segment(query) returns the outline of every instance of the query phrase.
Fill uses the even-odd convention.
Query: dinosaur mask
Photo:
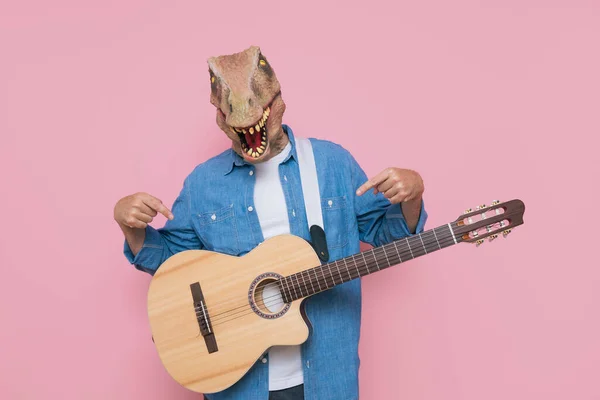
[[[288,139],[282,128],[282,118],[286,107],[281,97],[280,85],[272,68],[258,46],[253,46],[241,52],[229,55],[213,57],[208,60],[211,88],[210,102],[217,108],[216,120],[218,125],[232,141],[232,148],[248,162],[255,163],[266,161],[281,151],[287,143]]]

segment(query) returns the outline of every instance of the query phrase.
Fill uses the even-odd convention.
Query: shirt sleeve
[[[380,246],[405,237],[414,235],[423,232],[427,217],[424,205],[422,201],[419,219],[414,233],[410,232],[400,204],[391,204],[382,193],[374,194],[372,189],[360,196],[355,195],[356,190],[369,179],[351,154],[350,155],[351,170],[355,212],[357,220],[360,240],[373,246]]]
[[[194,229],[192,221],[189,178],[185,180],[183,189],[175,201],[171,210],[174,216],[174,220],[168,220],[163,228],[156,229],[149,225],[145,229],[146,236],[141,250],[134,256],[126,240],[124,242],[124,254],[128,261],[141,271],[147,272],[153,275],[162,263],[164,263],[168,258],[177,253],[185,250],[202,249],[203,246]]]

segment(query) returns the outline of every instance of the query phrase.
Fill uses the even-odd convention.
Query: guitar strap
[[[315,159],[312,145],[309,139],[296,137],[296,150],[298,158],[301,182],[307,218],[312,241],[312,246],[323,263],[329,260],[329,256],[324,229],[323,219],[319,186]]]

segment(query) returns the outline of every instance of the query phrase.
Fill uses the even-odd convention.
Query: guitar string
[[[384,261],[379,259],[382,254],[386,254],[384,247],[393,247],[398,251],[390,253],[393,257],[395,253],[396,254],[394,258],[398,258],[401,263],[403,259],[404,260],[408,260],[407,248],[409,253],[413,252],[407,239],[408,238],[404,238],[388,244],[381,246],[359,253],[346,257],[348,258],[352,257],[352,261],[354,264],[354,269],[359,268],[362,270],[361,273],[368,272],[366,273],[371,273],[370,269],[372,268],[376,268],[376,265],[370,268],[368,263],[366,264],[362,261],[359,260],[362,265],[359,267],[357,262],[356,257],[361,255],[368,256],[374,260],[369,262],[377,264],[378,261]],[[308,275],[309,280],[307,284],[303,276],[304,284],[300,284],[296,285],[291,281],[289,282],[302,293],[300,297],[305,297],[302,292],[303,288],[308,294],[309,288],[313,288],[321,287],[322,282],[326,288],[329,288],[327,281],[327,277],[323,275],[324,265],[321,265],[307,270],[301,271],[300,273],[308,273],[312,270],[317,278],[316,280]],[[233,311],[238,308],[244,308],[248,307],[248,303],[244,303],[243,305],[222,311],[225,308],[221,307],[220,310],[221,312],[214,314],[214,317]],[[335,264],[335,267],[338,271],[340,268],[338,263],[344,259],[341,259],[327,264],[331,273],[329,275],[331,280],[335,283],[334,272],[331,272],[332,264]],[[436,243],[441,244],[438,240],[437,235],[434,234],[431,239],[425,238],[428,244],[427,247]],[[445,237],[440,240],[446,241],[445,244],[454,242],[454,238],[451,236],[448,237],[449,233],[444,233]],[[291,291],[292,289],[282,286],[281,290],[285,296],[287,290],[291,295],[285,297],[292,297],[293,293]],[[359,276],[358,274],[355,278],[352,274],[350,269],[347,265],[342,267],[343,270],[345,268],[351,278],[350,280],[357,278]],[[213,313],[216,312],[215,308],[222,305],[227,303],[228,302],[221,303],[210,308],[207,307],[209,313]],[[318,277],[316,274],[316,269],[319,269],[320,267],[322,278]],[[423,235],[426,233],[433,233],[433,230],[429,230],[420,234]],[[280,295],[279,292],[278,294],[265,298],[265,300],[271,297],[276,297]],[[298,274],[293,274],[289,276],[283,278],[287,279]],[[402,256],[398,257],[397,253],[406,253]],[[407,237],[410,238],[419,237],[419,235]],[[428,252],[423,247],[422,251],[426,252],[423,255]],[[442,228],[446,226],[436,227],[435,229]],[[392,265],[399,263],[397,262],[392,262]],[[406,240],[407,243],[404,243],[403,240]],[[343,284],[344,279],[340,278],[342,281]],[[240,299],[236,299],[232,301],[237,301]],[[299,282],[299,278],[295,280]],[[281,280],[277,281],[281,283]],[[411,259],[415,257],[410,257]],[[212,321],[213,316],[211,316]],[[415,245],[413,242],[413,246]],[[277,303],[273,303],[272,305]],[[365,259],[366,262],[366,256]]]
[[[420,239],[424,248],[425,245],[422,239],[427,233],[433,233],[435,239],[439,239],[435,233],[439,229],[445,228],[451,226],[455,228],[459,227],[458,222],[461,220],[458,220],[453,222],[439,226],[435,228],[422,232],[421,234],[410,236],[400,239],[394,241],[385,245],[379,246],[370,250],[354,254],[333,262],[314,267],[308,269],[286,277],[283,279],[290,278],[299,274],[309,273],[312,269],[316,275],[316,269],[321,268],[321,274],[323,274],[323,267],[327,265],[331,271],[331,265],[335,264],[336,269],[340,269],[337,263],[343,261],[352,257],[352,261],[356,264],[354,257],[358,256],[362,254],[363,256],[368,253],[372,254],[374,261],[377,265],[377,261],[375,253],[379,250],[381,256],[381,251],[385,252],[385,246],[390,247],[395,244],[399,243],[399,246],[408,246],[409,250],[412,254],[412,251],[408,239],[412,239],[416,237]],[[237,299],[233,299],[214,305],[209,311],[207,306],[205,304],[205,310],[210,313],[215,312],[215,308],[219,308],[219,312],[215,316],[221,315],[235,310],[239,308],[247,309],[249,303],[245,302],[239,306],[231,308],[225,308],[224,306],[233,302],[238,302],[239,298]],[[500,233],[504,229],[510,229],[510,224],[504,227],[499,225],[499,221],[492,223],[487,226],[492,226],[496,227],[490,230],[495,231],[491,233]],[[456,243],[455,236],[456,238],[456,234],[454,229],[449,229],[449,232],[444,233],[440,233],[440,236],[444,235],[452,239],[450,242],[454,241]],[[317,278],[316,282],[312,277],[309,281],[309,284],[313,285],[315,282],[319,287],[321,282],[321,278]],[[293,288],[304,289],[308,292],[308,284],[305,283],[304,285],[294,285]],[[323,282],[327,288],[329,288],[327,284],[327,277],[323,276]],[[285,287],[281,287],[282,292],[286,290],[290,291],[290,295],[292,295],[291,291]],[[267,299],[270,297],[276,297],[280,296],[280,292],[278,294],[264,298]],[[329,275],[335,284],[335,280],[333,277],[333,273]],[[395,246],[396,252],[400,251],[397,246]],[[429,240],[428,243],[433,244],[433,241]],[[296,298],[307,297],[303,295]],[[403,240],[406,240],[407,244],[404,244]],[[368,270],[368,265],[364,264],[363,267],[366,266]],[[304,277],[302,274],[301,277],[304,281]],[[354,277],[349,280],[357,279]],[[280,300],[276,299],[276,303]],[[281,280],[276,281],[281,283]],[[347,266],[346,265],[346,269],[349,270]],[[500,213],[495,216],[501,215]],[[479,229],[483,228],[482,225]],[[438,246],[440,243],[438,240]],[[418,241],[416,245],[419,245]],[[427,253],[426,249],[424,253]],[[296,300],[293,299],[289,301]],[[371,273],[370,271],[366,272]],[[291,283],[293,284],[293,280]]]
[[[438,229],[445,228],[449,225],[446,224],[424,232],[418,235],[411,236],[400,239],[382,246],[381,246],[362,252],[346,257],[345,258],[355,257],[363,254],[371,254],[374,258],[378,251],[380,256],[382,251],[386,251],[382,248],[386,247],[391,248],[393,245],[396,252],[403,251],[407,249],[401,250],[403,246],[410,248],[410,244],[407,244],[403,242],[405,241],[408,243],[408,239],[410,239],[424,235]],[[234,299],[214,305],[209,310],[207,305],[208,312],[212,313],[216,312],[220,313],[214,315],[219,315],[223,312],[227,312],[233,310],[237,308],[246,307],[249,303],[244,303],[237,307],[225,309],[224,305],[239,301],[239,299]],[[343,261],[343,257],[342,259],[326,264],[314,267],[304,271],[300,271],[303,273],[317,268],[321,268],[325,265],[328,265],[336,263],[336,268],[339,269],[337,263]],[[326,278],[323,278],[323,281],[319,280],[315,281],[312,277],[309,283],[318,285],[314,287],[318,287],[319,283],[326,283]],[[451,233],[440,233],[440,237],[450,235],[449,238],[452,238],[453,232]],[[301,287],[307,290],[308,283]],[[428,240],[428,243],[433,244],[434,240]],[[283,278],[288,278],[297,274],[293,274],[289,276]],[[284,286],[281,290],[287,290]],[[436,235],[434,233],[434,238],[435,240]],[[376,259],[372,260],[377,263]],[[417,245],[422,246],[418,242]],[[214,308],[219,308],[218,311]]]
[[[373,258],[373,262],[377,263],[375,257],[381,255],[381,252],[385,252],[385,247],[390,248],[393,246],[396,252],[405,251],[407,246],[410,250],[410,243],[408,239],[412,239],[428,233],[432,233],[437,230],[442,228],[446,228],[448,225],[446,224],[424,232],[418,235],[406,237],[384,245],[346,257],[347,258],[353,257],[353,261],[355,263],[354,257],[361,255],[368,255]],[[213,313],[218,312],[215,308],[220,307],[219,311],[225,310],[222,306],[238,300],[240,299],[234,299],[232,300],[220,303],[212,307],[210,307],[209,312]],[[342,261],[344,259],[340,259],[330,263],[310,268],[307,270],[302,271],[299,273],[306,273],[315,268],[323,268],[324,265],[336,264],[335,268],[339,270],[339,266],[337,263]],[[453,231],[448,230],[448,232],[440,232],[440,237],[444,239],[448,238],[452,238]],[[425,238],[429,244],[435,243],[433,239],[437,239],[437,235],[435,232],[432,239]],[[318,282],[311,278],[310,284],[311,283],[319,285],[321,282],[320,277]],[[304,284],[301,289],[305,289],[309,284]],[[289,278],[292,276],[298,274],[293,274],[285,278]],[[323,278],[323,283],[326,283],[326,278]],[[281,290],[287,290],[284,286]],[[244,303],[241,307],[245,306],[248,304]],[[417,241],[416,245],[421,246]],[[394,254],[393,249],[391,254]],[[230,308],[227,309],[229,312]]]
[[[227,322],[233,320],[227,318],[234,316],[234,319],[253,312],[249,307],[247,303],[243,306],[237,308],[243,308],[237,312],[232,312],[236,309],[231,309],[221,313],[209,317],[213,326],[215,326],[221,323]],[[365,265],[360,259],[358,264],[354,258],[354,268],[346,266],[347,275],[351,277],[350,281],[359,277],[363,274],[369,274],[375,272],[375,266],[369,267],[368,261]],[[392,260],[388,266],[391,266],[408,261],[413,258],[409,258],[408,256],[412,251],[408,245],[407,248],[397,252],[397,254],[390,254],[388,257],[392,259]],[[317,276],[315,271],[316,279],[310,277],[309,283],[313,283],[311,287],[317,287],[322,282],[325,288],[324,290],[319,286],[321,290],[317,291],[315,289],[315,294],[330,288],[327,283],[327,276],[322,279]],[[433,240],[426,240],[429,246],[435,243],[439,243],[441,247],[449,247],[445,245],[450,245],[454,242],[454,238],[446,238],[439,241],[434,236]],[[275,295],[263,299],[262,304],[266,306],[269,305],[274,305],[279,303],[279,299],[272,300],[273,297],[282,297],[282,293],[285,295],[285,291],[284,293],[283,291]],[[381,259],[382,254],[386,254],[382,248],[383,246],[379,247],[359,254],[368,253],[373,253],[372,255],[375,259],[375,257],[379,257],[379,261],[383,261],[382,257]],[[309,284],[301,284],[296,286],[300,290],[305,289],[307,294],[306,296],[301,293],[302,296],[291,299],[290,301],[296,300],[300,298],[308,296]],[[352,270],[355,269],[360,273],[354,277]],[[331,273],[330,278],[335,284],[334,274],[335,273]],[[424,255],[428,253],[425,249],[423,249],[424,253],[418,255]],[[271,298],[271,301],[264,302],[269,298]],[[345,283],[343,277],[341,283]],[[434,250],[436,251],[440,249],[439,248]],[[283,289],[285,290],[290,291],[289,289]],[[216,317],[221,316],[221,319]]]
[[[405,258],[407,256],[406,249],[398,250],[397,245],[399,242],[402,247],[404,244],[401,239],[385,245],[377,247],[367,251],[355,254],[339,260],[334,261],[336,269],[340,269],[336,262],[344,261],[348,273],[352,280],[359,277],[364,273],[366,267],[367,274],[377,271],[371,271],[368,262],[359,267],[355,257],[361,254],[363,255],[369,253],[373,256],[376,264],[378,257],[381,257],[381,253],[383,252],[388,262],[388,266],[398,265],[397,261],[390,262],[385,248],[394,245],[397,253],[392,253],[392,259],[398,258],[401,264],[404,262],[401,253],[404,253]],[[433,233],[433,238],[438,245],[438,249],[434,249],[432,252],[449,246],[457,243],[456,236],[454,229],[449,229],[450,233],[445,233],[445,237],[441,241],[435,232],[438,229],[452,225],[447,223],[447,225],[443,225],[414,236],[405,237],[407,247],[411,255],[411,259],[405,259],[408,261],[415,258],[410,244],[409,240],[417,236],[422,243],[424,254],[419,254],[419,256],[428,254],[425,243],[426,240],[428,244],[434,244],[434,241],[427,239],[424,241],[423,239],[427,233]],[[220,314],[216,314],[215,316],[222,316],[222,318],[215,318],[213,326],[223,324],[250,314],[255,313],[248,307],[248,303],[236,308],[243,308],[240,311],[232,313],[235,309],[231,309]],[[321,272],[326,289],[322,289],[320,286],[321,279],[316,274],[315,268],[323,267],[323,265],[312,268],[315,273],[316,280],[309,277],[309,281],[314,292],[310,294],[310,295],[319,293],[330,288],[327,283],[327,278],[323,273],[323,268]],[[303,288],[307,290],[307,295],[303,295],[302,291],[300,297],[298,297],[296,292],[296,298],[290,298],[290,302],[309,296],[308,287],[309,287],[304,280],[304,285],[294,285],[295,288]],[[345,260],[351,257],[354,264],[354,266],[358,273],[357,277],[353,277]],[[509,228],[511,226],[499,226],[498,221],[489,225],[490,226],[498,226],[502,229],[493,228],[490,230],[500,232],[500,230]],[[336,285],[333,273],[331,271],[331,263],[326,264],[330,270],[330,276],[334,284],[332,287]],[[271,302],[271,305],[280,304],[279,298],[274,301],[276,302]],[[319,291],[314,290],[314,282],[319,286]],[[282,296],[280,292],[269,298]],[[290,278],[297,274],[293,274],[285,278]],[[262,299],[262,304],[266,306],[264,299]],[[300,271],[301,274],[309,270]],[[288,286],[288,290],[291,297],[291,292]],[[276,281],[272,283],[278,283],[281,281]],[[345,283],[342,277],[342,283]],[[281,291],[286,290],[283,287]],[[379,255],[376,254],[379,250]],[[212,316],[211,318],[211,324],[212,322]],[[261,302],[256,303],[261,304]],[[299,283],[298,278],[297,281]]]
[[[328,278],[332,280],[334,286],[338,284],[335,279],[335,273],[332,268],[338,269],[338,274],[340,274],[338,263],[350,259],[354,265],[354,269],[359,268],[359,264],[362,271],[356,277],[352,276],[353,272],[348,265],[342,266],[350,276],[350,280],[354,279],[364,273],[365,266],[368,274],[372,273],[368,264],[375,262],[376,266],[372,266],[373,270],[377,266],[378,261],[385,262],[381,257],[382,251],[388,262],[388,266],[398,264],[397,260],[390,262],[385,248],[391,248],[392,244],[397,251],[391,253],[391,257],[398,258],[397,253],[406,252],[406,248],[401,247],[406,246],[411,254],[410,260],[414,258],[413,247],[415,252],[421,248],[418,242],[411,247],[409,239],[418,237],[421,242],[424,253],[418,256],[424,255],[428,253],[426,249],[437,242],[438,248],[433,247],[433,251],[439,250],[442,246],[440,240],[444,243],[444,248],[448,244],[457,243],[454,237],[454,230],[447,233],[441,233],[439,238],[435,231],[448,225],[443,225],[430,230],[426,231],[419,235],[404,238],[406,245],[401,239],[385,245],[364,252],[358,253],[330,263],[306,270],[284,277],[286,282],[278,281],[282,283],[281,291],[292,301],[315,293],[310,293],[309,286],[314,292],[324,291],[320,285],[322,282],[327,289],[329,289]],[[497,226],[497,228],[491,228],[491,231],[506,229],[507,226],[503,227],[496,223],[491,223],[491,227]],[[357,262],[356,257],[360,257],[360,254],[364,256],[366,264],[359,260],[360,264]],[[365,254],[374,259],[366,263]],[[316,280],[310,276],[310,270],[315,274]],[[428,232],[434,235],[429,238],[425,236]],[[236,308],[246,308],[249,305],[245,304]],[[325,276],[324,270],[326,273],[325,265],[330,270]],[[406,261],[406,253],[404,257],[400,256],[400,263],[404,258]],[[322,277],[316,275],[319,268]],[[341,282],[339,283],[344,283],[344,278],[340,276]],[[298,289],[300,295],[299,297],[294,289]],[[307,285],[304,273],[308,279],[309,284]],[[301,283],[298,275],[301,277],[304,283]],[[293,281],[294,276],[296,279],[296,285]],[[228,310],[234,312],[235,308]],[[403,249],[399,251],[398,246]],[[303,294],[303,289],[307,294]],[[316,287],[320,288],[316,291]],[[426,247],[425,242],[428,243]],[[278,293],[275,297],[279,296]],[[287,294],[289,291],[289,297]]]
[[[304,278],[303,274],[308,274],[309,279],[310,277],[309,271],[313,271],[315,275],[317,284],[320,288],[320,283],[323,282],[328,290],[329,287],[328,282],[328,278],[333,282],[333,286],[338,284],[335,279],[336,272],[331,269],[335,267],[340,277],[341,283],[343,283],[344,279],[341,274],[338,263],[344,261],[346,270],[351,280],[355,278],[352,276],[354,268],[355,270],[363,269],[359,272],[359,276],[363,274],[366,268],[367,275],[375,271],[375,268],[380,269],[379,262],[384,263],[387,261],[387,266],[384,266],[384,268],[404,262],[402,258],[399,254],[406,251],[406,249],[398,250],[397,241],[393,242],[373,249],[369,251],[362,252],[321,266],[314,269],[305,270],[285,277],[285,279],[290,279],[291,284],[301,292],[299,297],[295,292],[293,296],[290,291],[290,297],[295,297],[293,300],[302,297],[306,297],[302,291],[303,288],[308,293],[308,286],[305,282],[301,284],[298,275],[303,278]],[[441,249],[441,245],[433,229],[415,237],[419,237],[424,255]],[[411,255],[410,259],[414,259],[413,251],[408,240],[405,241]],[[432,233],[433,235],[430,239],[426,238],[423,241],[423,238],[426,233]],[[349,267],[345,261],[351,258],[353,265]],[[321,269],[322,280],[316,273],[316,269]],[[385,247],[395,250],[388,254]],[[367,261],[365,256],[369,256],[372,260]],[[398,258],[398,260],[391,262],[389,258],[393,259]],[[292,283],[295,276],[297,284]],[[426,249],[430,247],[433,249],[428,252]],[[360,255],[363,255],[363,261],[360,260]],[[385,261],[381,256],[382,252],[385,259]],[[326,271],[325,267],[329,268],[329,272]],[[454,242],[453,238],[448,244]],[[434,248],[436,243],[439,248]],[[414,252],[415,252],[420,248],[415,248]],[[359,257],[358,263],[355,257]],[[327,277],[323,272],[327,272]],[[405,245],[402,241],[401,246]],[[428,245],[424,245],[426,241]]]
[[[222,318],[215,318],[214,321],[212,315],[210,318],[212,327],[223,324],[245,316],[246,315],[254,314],[254,311],[246,304],[243,309],[238,311],[234,313],[225,313],[219,314]],[[329,287],[325,287],[326,288],[312,294],[316,294],[329,289]],[[271,306],[279,303],[279,301],[271,302]],[[450,240],[445,244],[454,242],[454,240]],[[362,271],[364,272],[366,265],[363,267],[361,267]],[[355,279],[361,275],[358,275],[352,278]],[[302,297],[299,297],[291,301],[297,300]],[[366,271],[370,270],[367,266]],[[408,261],[411,259],[405,259]],[[393,265],[398,263],[392,263]],[[404,254],[408,255],[409,253]]]
[[[372,271],[368,264],[363,264],[359,267],[354,258],[360,254],[373,253],[374,261],[376,257],[381,257],[381,252],[384,251],[383,248],[385,246],[391,247],[389,246],[395,243],[393,242],[386,245],[382,246],[360,253],[347,257],[348,258],[352,257],[355,264],[355,269],[361,270],[358,275],[354,277],[350,272],[351,269],[346,266],[346,270],[348,271],[351,280],[355,279],[359,277],[364,273],[366,267],[367,274],[377,271]],[[243,309],[232,314],[230,311],[234,311],[235,309],[217,315],[225,315],[224,317],[215,319],[215,325],[217,325],[216,321],[219,321],[219,324],[228,322],[242,316],[253,313],[253,311],[248,312],[248,304],[238,307]],[[453,232],[450,237],[446,237],[440,240],[434,233],[434,239],[438,245],[438,249],[435,249],[429,252],[435,251],[448,247],[454,243],[455,245],[457,242],[453,236],[454,234]],[[310,294],[309,294],[307,290],[307,295],[301,294],[301,296],[295,298],[291,298],[289,302],[314,294],[327,290],[330,288],[327,283],[327,279],[324,274],[323,282],[327,288],[324,289],[320,288],[320,290]],[[441,228],[445,226],[441,226],[436,228],[422,233],[421,235],[417,235],[422,241],[424,254],[418,254],[420,256],[430,253],[426,251],[425,241],[422,240],[422,238],[425,233],[432,232],[436,229]],[[394,253],[392,253],[392,259],[399,258],[400,263],[408,261],[415,258],[409,244],[407,239],[407,244],[411,257],[405,261],[401,261],[403,260],[402,256],[394,256]],[[311,278],[309,281],[313,287],[312,283],[320,283],[321,279],[315,273],[317,279]],[[393,262],[389,262],[387,266],[393,266],[399,264],[395,259]],[[332,287],[336,285],[334,277],[330,270],[330,276],[334,284]],[[294,287],[302,287],[308,290],[308,284],[303,285],[299,285]],[[270,303],[270,305],[274,305],[279,303],[279,299],[274,300],[276,301]],[[425,240],[429,245],[435,242],[432,240]],[[406,257],[407,256],[406,249],[402,251]],[[279,294],[270,297],[281,296],[281,293],[277,293]],[[492,226],[498,225],[498,223],[489,224]],[[344,259],[340,259],[333,262],[336,263]],[[289,278],[296,274],[293,274],[284,278]],[[227,319],[225,319],[237,315],[238,317]],[[328,265],[331,271],[331,263],[326,265]],[[379,255],[374,254],[380,250]],[[304,270],[306,271],[301,271],[301,273],[307,272],[309,270]],[[411,236],[407,238],[412,238],[416,236]],[[505,229],[508,227],[499,227]],[[341,283],[345,283],[341,277],[342,281]],[[399,250],[396,254],[400,254]],[[384,253],[387,258],[387,253]],[[261,303],[265,305],[268,303]],[[256,302],[259,304],[261,302]],[[395,242],[402,241],[401,240]],[[289,291],[289,287],[287,290]]]

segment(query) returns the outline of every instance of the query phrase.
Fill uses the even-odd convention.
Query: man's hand
[[[114,210],[114,218],[121,228],[125,227],[135,229],[145,229],[148,225],[159,212],[172,221],[174,217],[170,210],[157,198],[146,193],[137,193],[123,198],[116,203]]]
[[[366,182],[357,190],[356,194],[360,196],[372,188],[374,189],[374,194],[380,192],[394,204],[400,203],[409,231],[414,234],[419,220],[422,203],[422,195],[424,191],[424,185],[421,176],[416,172],[408,169],[392,168],[387,168],[376,176]]]
[[[374,188],[374,194],[380,192],[394,204],[408,202],[415,200],[420,200],[424,191],[424,185],[421,177],[417,172],[410,170],[391,167],[384,170],[373,178],[364,183],[355,193],[360,196],[372,188]]]
[[[133,254],[136,255],[141,249],[145,240],[145,229],[148,225],[159,212],[172,221],[174,217],[170,210],[157,198],[146,193],[137,193],[132,195],[125,197],[118,201],[114,209],[114,218],[123,232],[126,239]]]

